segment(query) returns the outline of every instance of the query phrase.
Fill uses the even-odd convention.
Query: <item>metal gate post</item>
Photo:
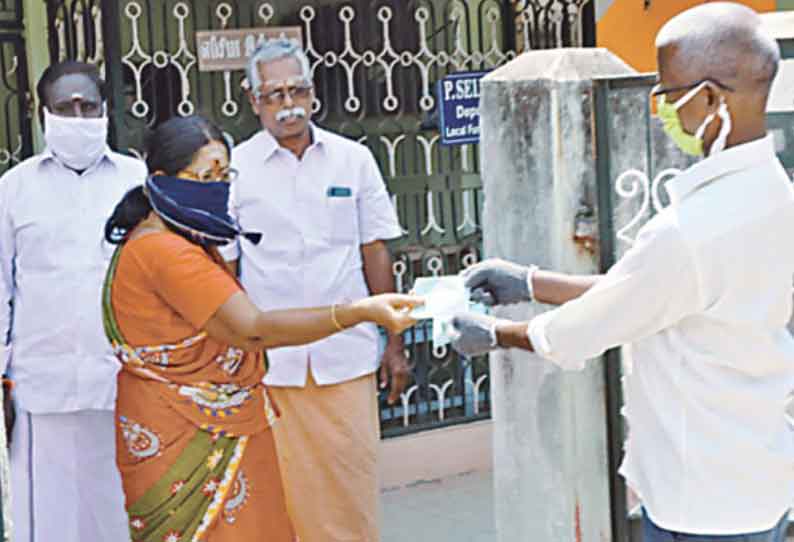
[[[623,457],[623,443],[624,437],[623,424],[620,411],[622,403],[621,362],[619,349],[611,349],[605,353],[603,367],[606,392],[605,396],[607,420],[606,428],[609,471],[610,513],[613,542],[627,542],[628,522],[626,486],[617,472]],[[609,80],[598,80],[594,82],[593,92],[595,119],[595,137],[599,234],[599,271],[604,274],[615,262],[615,233],[613,219],[613,207],[610,172],[610,159],[607,99]]]

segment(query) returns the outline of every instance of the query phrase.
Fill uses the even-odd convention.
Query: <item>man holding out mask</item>
[[[13,534],[14,541],[104,542],[129,540],[121,483],[115,462],[114,406],[117,362],[103,333],[100,298],[103,279],[113,248],[104,244],[102,234],[105,221],[126,191],[146,178],[144,163],[111,151],[107,145],[104,85],[94,65],[70,61],[48,66],[38,83],[37,92],[47,149],[16,166],[0,178],[0,316],[0,330],[8,340],[1,363],[14,382],[14,404],[16,415],[10,450]]]
[[[258,247],[245,242],[224,251],[225,259],[239,262],[241,282],[261,309],[327,305],[394,290],[391,257],[384,241],[402,235],[397,218],[375,160],[366,147],[310,123],[314,93],[309,62],[299,46],[281,38],[264,43],[251,55],[247,72],[252,108],[261,121],[262,130],[233,150],[232,165],[240,173],[232,188],[232,211],[243,227],[265,233]],[[397,401],[410,375],[401,337],[391,336],[381,356],[377,328],[364,325],[304,347],[269,350],[267,383],[285,421],[274,428],[289,509],[301,540],[307,542],[378,541],[378,509],[377,452],[379,441],[379,422],[375,373],[380,361],[380,388],[391,384],[389,401]]]
[[[786,234],[794,228],[794,195],[790,181],[777,158],[773,139],[766,129],[766,102],[780,59],[777,43],[763,32],[758,14],[735,3],[715,2],[690,9],[670,20],[657,35],[659,82],[651,92],[666,132],[683,151],[705,158],[667,183],[671,204],[642,227],[634,246],[603,276],[572,276],[490,259],[467,270],[464,279],[477,297],[493,305],[535,301],[562,306],[519,324],[485,316],[459,315],[452,322],[458,334],[452,345],[467,356],[502,347],[529,349],[563,368],[575,369],[612,347],[631,343],[633,363],[624,385],[629,436],[621,472],[642,501],[644,542],[671,542],[675,540],[779,542],[785,539],[788,511],[794,500],[794,438],[784,410],[794,386],[794,340],[785,327],[792,311],[791,285],[794,272],[794,253]]]

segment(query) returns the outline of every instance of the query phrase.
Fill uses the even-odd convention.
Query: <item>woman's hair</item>
[[[218,141],[224,144],[231,156],[231,144],[218,127],[201,116],[195,115],[187,117],[175,117],[161,124],[149,133],[145,140],[147,168],[150,174],[160,171],[169,176],[174,176],[192,163],[198,151],[212,141]],[[105,238],[109,243],[116,244],[122,243],[130,232],[151,213],[152,207],[141,185],[127,192],[117,205],[105,225]]]
[[[161,124],[147,136],[145,145],[147,152],[146,163],[149,172],[162,171],[169,176],[173,176],[190,165],[199,150],[212,141],[218,141],[224,143],[230,156],[231,148],[226,138],[219,128],[201,116],[195,115],[187,117],[175,117]]]

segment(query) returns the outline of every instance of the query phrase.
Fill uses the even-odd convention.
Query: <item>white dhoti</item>
[[[93,410],[59,414],[33,414],[18,409],[10,453],[13,542],[128,542],[130,538],[120,477],[116,466],[114,416],[112,411]]]

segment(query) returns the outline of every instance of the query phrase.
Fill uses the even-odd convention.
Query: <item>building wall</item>
[[[710,0],[650,0],[648,9],[644,8],[645,3],[639,0],[609,0],[598,3],[597,10],[601,16],[597,23],[597,40],[598,46],[607,48],[640,72],[656,72],[656,61],[654,43],[656,34],[665,23],[675,15],[692,7],[705,3]],[[778,9],[794,9],[794,0],[740,0],[738,1],[760,12],[774,11]]]
[[[486,472],[491,470],[493,466],[492,444],[493,432],[493,421],[485,420],[406,435],[382,440],[380,446],[379,464],[380,468],[379,479],[382,490],[393,490],[412,485],[418,482],[443,479],[471,472]]]

